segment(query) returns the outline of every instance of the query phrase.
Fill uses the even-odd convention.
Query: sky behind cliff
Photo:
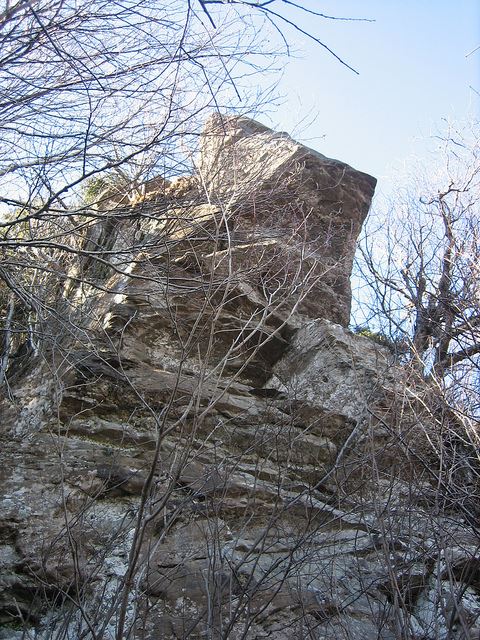
[[[476,0],[361,0],[326,1],[308,0],[305,6],[331,15],[370,18],[376,22],[350,22],[303,19],[302,26],[309,28],[339,55],[360,72],[358,76],[343,66],[319,46],[290,30],[289,41],[302,57],[292,59],[286,68],[280,87],[284,95],[283,105],[272,107],[270,124],[284,130],[328,156],[338,158],[378,177],[380,189],[388,193],[393,186],[392,177],[415,156],[426,163],[432,162],[432,136],[442,131],[443,120],[459,122],[480,116],[480,50],[474,51],[480,44],[480,3]],[[300,14],[291,10],[292,19]]]

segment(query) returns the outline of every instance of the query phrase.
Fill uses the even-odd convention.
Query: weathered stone
[[[285,133],[278,133],[251,119],[213,115],[208,122],[203,133],[199,163],[199,170],[211,200],[227,204],[227,212],[233,214],[232,235],[234,243],[251,242],[253,247],[238,261],[243,267],[251,266],[261,256],[261,263],[268,265],[264,280],[268,287],[268,271],[278,279],[282,273],[293,275],[298,266],[300,257],[295,251],[302,245],[302,259],[309,267],[313,261],[318,265],[317,275],[311,279],[311,288],[308,296],[300,302],[300,310],[311,318],[322,317],[347,326],[350,314],[350,286],[349,281],[357,236],[368,211],[376,182],[374,178],[353,169],[344,163],[330,159],[296,142]]]
[[[413,610],[412,621],[413,631],[420,637],[438,640],[450,638],[470,638],[470,634],[465,635],[465,630],[470,629],[480,616],[480,596],[477,590],[462,585],[459,589],[453,581],[439,581],[434,575],[425,589],[420,595]]]
[[[367,408],[374,398],[382,393],[382,387],[389,384],[389,372],[391,361],[388,350],[361,336],[351,334],[338,325],[322,319],[310,322],[298,330],[287,353],[274,367],[272,378],[265,383],[265,387],[276,389],[285,393],[290,402],[294,402],[296,413],[318,419],[312,425],[312,430],[319,429],[326,423],[332,425],[358,422],[365,417]]]
[[[401,411],[390,423],[369,419],[372,406],[385,408],[397,384],[388,350],[346,330],[350,303],[349,276],[355,240],[369,205],[375,180],[339,162],[329,159],[249,119],[213,117],[206,126],[196,175],[169,182],[157,178],[132,192],[104,197],[104,213],[84,234],[85,251],[65,288],[65,296],[82,317],[81,330],[56,359],[18,374],[1,406],[0,609],[0,638],[117,638],[121,612],[125,613],[125,636],[135,640],[182,639],[277,640],[460,637],[474,631],[479,613],[478,531],[455,512],[441,513],[439,484],[432,483],[427,462],[398,437],[396,449],[387,446],[396,428],[403,438]],[[92,259],[90,249],[103,246],[113,268]],[[81,276],[101,285],[101,291],[74,279]],[[456,597],[455,619],[444,614]],[[136,240],[144,238],[141,254]]]

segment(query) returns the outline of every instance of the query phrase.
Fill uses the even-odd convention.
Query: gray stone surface
[[[250,265],[260,258],[266,266],[264,277],[272,290],[282,272],[291,277],[302,259],[305,271],[314,266],[309,295],[299,302],[299,309],[310,318],[323,317],[347,326],[350,314],[350,276],[357,237],[368,211],[376,183],[375,179],[337,160],[333,160],[293,140],[288,134],[275,132],[248,118],[227,117],[216,114],[210,118],[204,130],[199,161],[199,172],[211,199],[222,204],[227,213],[233,215],[232,234],[235,243],[256,241],[248,251],[242,251],[238,257],[239,265]]]
[[[398,381],[387,350],[345,330],[350,302],[348,278],[355,239],[370,202],[375,180],[247,119],[215,118],[207,123],[197,175],[155,189],[153,182],[131,206],[149,214],[138,222],[147,248],[141,254],[125,249],[138,231],[130,218],[112,226],[101,220],[85,242],[107,237],[109,247],[123,250],[111,259],[128,265],[128,274],[96,270],[85,258],[81,269],[107,286],[100,291],[67,283],[65,295],[80,312],[84,330],[52,361],[35,362],[2,401],[0,431],[0,638],[48,640],[80,639],[119,640],[121,618],[126,622],[120,640],[221,639],[229,640],[346,638],[397,640],[474,637],[478,614],[478,532],[454,507],[442,513],[435,477],[411,452],[404,434],[409,408],[394,402]],[[304,281],[298,260],[304,260],[313,275]]]

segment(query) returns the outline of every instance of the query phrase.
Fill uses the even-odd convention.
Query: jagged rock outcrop
[[[375,180],[245,118],[215,118],[207,124],[197,174],[129,205],[120,199],[102,207],[106,217],[88,227],[77,266],[65,288],[73,330],[67,341],[59,330],[53,346],[14,382],[1,406],[0,599],[0,638],[77,638],[153,640],[175,638],[275,639],[472,638],[480,611],[476,524],[452,509],[440,509],[441,494],[434,462],[428,467],[418,451],[429,446],[428,426],[410,415],[415,442],[408,441],[404,385],[387,349],[346,329],[350,303],[349,277],[355,239],[369,206]]]
[[[291,279],[297,267],[296,253],[302,251],[301,259],[309,266],[314,259],[321,274],[301,304],[301,310],[311,318],[322,317],[347,326],[350,318],[350,278],[356,240],[369,208],[376,182],[371,176],[355,170],[344,163],[330,159],[296,142],[285,133],[275,133],[263,125],[246,118],[227,118],[217,115],[209,119],[202,138],[199,173],[211,201],[222,203],[235,217],[231,235],[239,242],[252,240],[252,236],[258,239],[261,249],[248,252],[246,264],[251,266],[258,258],[272,272],[282,272],[289,268],[288,274]],[[264,250],[272,242],[275,251]]]

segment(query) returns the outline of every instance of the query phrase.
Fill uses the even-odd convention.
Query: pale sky
[[[326,14],[375,19],[373,23],[332,21],[303,17],[302,26],[314,32],[333,50],[359,71],[358,76],[342,66],[323,49],[290,29],[286,33],[295,48],[302,51],[300,59],[292,59],[285,70],[280,89],[284,96],[284,103],[272,109],[270,115],[262,118],[265,122],[289,133],[328,156],[337,158],[379,178],[379,188],[388,192],[392,186],[392,176],[401,165],[407,165],[413,155],[428,162],[432,135],[441,131],[443,119],[461,121],[480,116],[480,50],[473,52],[480,44],[480,0],[352,0],[332,1],[306,0],[306,6]]]

